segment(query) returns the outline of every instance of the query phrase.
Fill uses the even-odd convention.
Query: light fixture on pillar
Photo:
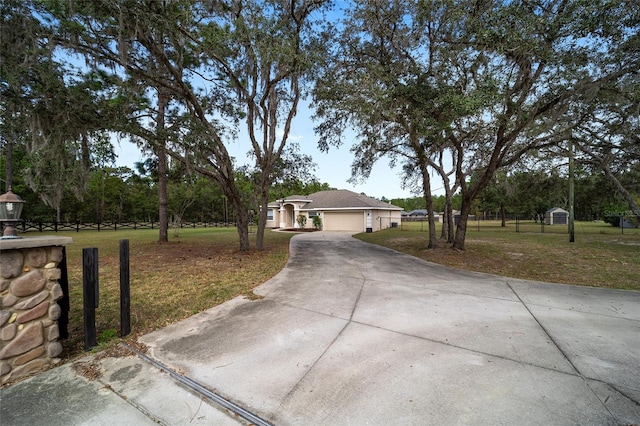
[[[11,239],[20,238],[17,234],[16,230],[13,224],[19,221],[25,201],[11,191],[10,186],[5,194],[0,195],[0,222],[4,224],[4,230],[2,239]]]

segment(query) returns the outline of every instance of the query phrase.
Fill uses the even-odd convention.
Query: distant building
[[[397,227],[401,220],[402,208],[370,197],[346,190],[328,190],[304,196],[294,195],[269,203],[267,218],[267,227],[274,228],[299,228],[297,218],[302,215],[307,217],[305,228],[313,228],[313,216],[319,216],[322,221],[322,229],[328,231],[373,232],[392,227]]]
[[[416,209],[407,213],[403,213],[403,219],[410,221],[420,221],[428,219],[428,211],[425,209]],[[434,220],[438,223],[440,220],[440,214],[434,211]]]
[[[565,210],[559,207],[555,207],[545,212],[545,224],[550,225],[568,225],[568,217],[569,213]]]

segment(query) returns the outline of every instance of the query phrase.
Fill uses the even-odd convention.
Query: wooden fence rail
[[[74,231],[79,232],[83,230],[105,231],[110,230],[114,231],[127,229],[131,230],[146,229],[158,229],[159,223],[154,221],[148,222],[106,222],[98,223],[66,222],[54,222],[28,221],[24,220],[15,227],[23,233],[30,232],[49,232]],[[192,222],[187,221],[179,223],[179,228],[183,229],[187,228],[232,227],[236,224],[232,222]],[[176,229],[176,224],[170,224],[170,229]]]

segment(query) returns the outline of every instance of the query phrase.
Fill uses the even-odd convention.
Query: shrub
[[[299,216],[298,214],[296,221],[298,225],[300,228],[304,228],[306,226],[307,220],[307,216],[300,214]]]
[[[615,205],[609,204],[605,210],[603,217],[603,221],[615,227],[619,227],[621,223],[621,219],[630,224],[634,227],[638,227],[638,216],[631,210],[625,205]]]
[[[314,216],[312,218],[313,227],[317,230],[320,230],[322,227],[322,220],[320,216],[318,215]]]

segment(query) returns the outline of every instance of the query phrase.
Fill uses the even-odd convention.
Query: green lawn
[[[169,244],[158,244],[158,230],[139,230],[60,232],[54,235],[70,236],[75,241],[67,249],[71,305],[69,332],[71,337],[63,343],[65,357],[70,360],[83,352],[82,307],[82,248],[97,247],[99,252],[100,305],[96,312],[98,339],[103,346],[115,341],[120,329],[119,310],[119,241],[128,238],[130,247],[132,337],[152,331],[224,302],[238,295],[253,297],[252,289],[276,274],[284,267],[288,258],[290,238],[295,234],[266,231],[265,239],[267,250],[239,252],[236,228],[216,228],[182,229],[177,237],[171,230]],[[368,234],[358,234],[357,238],[388,247],[431,261],[458,268],[542,281],[615,288],[640,290],[640,230],[614,228],[606,224],[577,222],[576,227],[576,242],[569,244],[566,226],[545,226],[543,234],[539,224],[521,223],[519,233],[515,232],[515,225],[512,221],[503,229],[498,222],[471,222],[465,252],[455,251],[442,242],[437,250],[426,250],[426,223],[403,223],[401,227]],[[27,237],[43,234],[28,233]]]
[[[602,287],[640,290],[640,229],[625,229],[615,228],[607,224],[594,222],[575,222],[575,242],[570,243],[567,226],[544,226],[528,221],[519,222],[519,233],[514,221],[508,222],[506,227],[501,227],[499,221],[469,221],[464,252],[452,250],[442,241],[436,250],[426,250],[427,223],[404,222],[401,227],[370,234],[359,234],[358,238],[416,256],[431,261],[458,268],[534,280]]]
[[[158,230],[139,230],[59,232],[54,235],[73,237],[74,243],[67,248],[71,310],[69,328],[70,338],[63,343],[66,358],[72,358],[83,352],[82,248],[97,247],[99,255],[99,278],[100,300],[96,315],[98,343],[107,343],[120,334],[119,286],[119,247],[121,239],[128,239],[130,248],[131,300],[132,335],[142,334],[167,325],[224,302],[242,293],[253,298],[252,289],[278,273],[284,266],[288,258],[289,241],[293,234],[267,231],[265,237],[266,251],[240,252],[236,228],[218,228],[182,229],[177,238],[170,230],[170,243],[158,244]],[[28,233],[26,237],[45,234]]]

